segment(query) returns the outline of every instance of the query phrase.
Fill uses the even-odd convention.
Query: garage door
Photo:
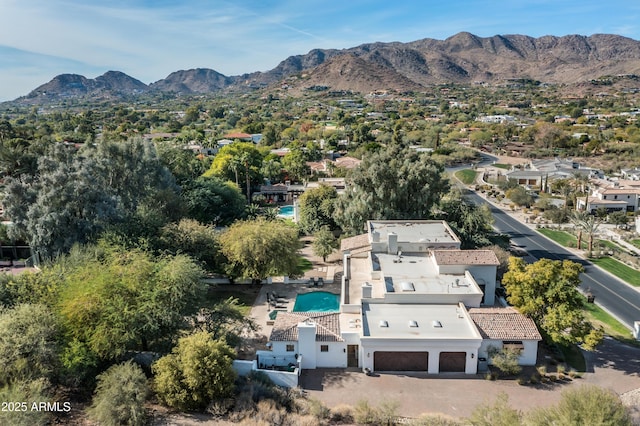
[[[374,352],[374,371],[428,371],[428,352]]]
[[[439,360],[439,372],[465,372],[466,366],[466,352],[441,352]]]

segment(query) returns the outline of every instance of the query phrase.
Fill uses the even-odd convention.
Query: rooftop
[[[438,265],[499,265],[500,263],[495,253],[491,250],[433,250],[433,255]]]
[[[375,256],[383,273],[387,292],[403,293],[410,292],[418,294],[474,294],[480,292],[479,288],[461,274],[439,274],[438,270],[431,257],[426,254],[420,255],[404,255],[400,257],[378,252]],[[403,283],[411,283],[414,290],[407,290],[403,288]]]
[[[397,239],[398,243],[405,242],[458,242],[460,241],[448,225],[443,221],[420,220],[404,221],[397,221],[391,220],[385,221],[382,220],[378,221],[369,221],[368,225],[370,233],[377,232],[380,234],[380,241],[387,241],[389,233],[395,233],[398,237]]]
[[[340,330],[340,313],[312,312],[279,312],[274,323],[269,340],[272,341],[285,341],[290,342],[298,340],[298,324],[307,321],[313,321],[316,325],[316,341],[334,342],[343,341]]]
[[[484,308],[469,308],[469,314],[484,339],[509,340],[543,340],[534,322],[513,308],[509,307],[505,308],[490,307]]]
[[[375,303],[363,303],[363,337],[381,338],[420,339],[474,339],[479,341],[481,337],[467,314],[463,304],[429,305],[427,310],[423,304],[397,304]]]

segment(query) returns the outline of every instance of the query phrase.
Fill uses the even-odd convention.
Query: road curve
[[[471,192],[467,197],[477,204],[485,203],[490,207],[494,217],[494,227],[499,232],[509,235],[513,243],[523,247],[529,255],[526,260],[530,261],[542,258],[548,258],[554,260],[571,260],[582,264],[585,270],[581,277],[581,288],[583,292],[590,291],[596,297],[596,303],[614,316],[630,329],[633,329],[633,323],[640,320],[640,291],[625,283],[597,267],[587,260],[576,256],[568,250],[543,236],[510,216],[475,193]]]

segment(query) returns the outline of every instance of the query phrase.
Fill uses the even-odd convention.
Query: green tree
[[[294,275],[297,271],[300,245],[296,228],[279,221],[269,221],[262,218],[254,220],[242,221],[234,223],[221,235],[220,240],[222,252],[228,260],[228,270],[231,275],[252,279],[257,282],[270,276],[281,275]]]
[[[323,262],[326,262],[326,258],[337,248],[337,241],[332,232],[327,226],[321,228],[314,233],[314,239],[312,247],[315,255],[323,257]]]
[[[294,148],[283,157],[282,162],[283,167],[287,172],[289,179],[293,182],[299,182],[304,180],[309,174],[309,166],[306,164],[307,158],[304,152],[300,149]]]
[[[59,327],[53,312],[46,306],[38,304],[23,304],[0,311],[0,360],[0,386],[16,380],[29,380],[41,378],[50,378],[56,371],[58,352],[58,337]]]
[[[66,332],[67,342],[77,342],[101,359],[113,359],[121,355],[127,350],[149,350],[150,345],[168,337],[184,325],[185,316],[194,313],[205,289],[201,280],[202,272],[189,256],[182,255],[154,258],[149,253],[134,249],[125,251],[114,247],[107,247],[105,253],[99,258],[90,260],[66,273],[64,288],[61,293],[59,309]]]
[[[149,392],[146,376],[139,366],[130,361],[125,363],[112,366],[106,371],[97,377],[98,382],[90,409],[88,410],[90,417],[102,425],[113,426],[125,425],[130,426],[140,426],[146,424],[146,414],[144,404]]]
[[[533,197],[529,194],[525,188],[521,186],[517,186],[517,187],[510,189],[505,192],[505,196],[518,206],[524,206],[529,207],[533,202]]]
[[[364,158],[361,164],[353,172],[350,179],[350,189],[336,199],[334,217],[338,225],[348,234],[362,233],[367,220],[398,219],[428,219],[434,216],[433,209],[443,194],[449,190],[449,181],[444,175],[443,165],[432,160],[427,153],[419,153],[410,149],[403,149],[395,146],[386,150],[370,154]]]
[[[218,239],[220,234],[212,226],[206,225],[192,219],[182,219],[180,222],[167,224],[162,229],[160,233],[159,248],[165,252],[175,255],[180,254],[186,254],[200,263],[209,270],[216,270],[221,268],[222,259],[220,253],[220,249]]]
[[[242,217],[247,203],[238,187],[231,182],[226,182],[215,176],[209,177],[201,177],[187,184],[183,188],[183,192],[182,197],[187,211],[186,216],[205,224],[224,225],[228,225],[237,219]]]
[[[245,182],[248,178],[250,185],[260,185],[262,182],[262,176],[261,171],[263,159],[265,156],[265,151],[258,149],[253,143],[237,142],[222,147],[215,157],[209,169],[204,174],[205,177],[216,176],[224,180],[233,181],[240,187],[239,176],[245,177]]]
[[[326,185],[321,185],[316,188],[309,189],[302,194],[299,199],[299,225],[303,232],[307,234],[311,234],[326,226],[335,230],[337,226],[333,218],[333,210],[334,202],[338,195],[334,187]]]
[[[493,217],[488,205],[484,204],[480,206],[464,198],[459,189],[454,189],[442,198],[439,203],[438,212],[435,217],[446,221],[461,239],[461,247],[465,249],[470,248],[474,248],[491,245],[494,232],[492,227]]]
[[[38,171],[34,177],[24,176],[7,179],[6,196],[3,202],[7,212],[14,222],[11,232],[13,238],[27,240],[30,246],[44,258],[54,258],[67,252],[76,243],[85,243],[92,240],[109,225],[122,221],[137,222],[135,227],[129,225],[129,230],[140,228],[139,221],[159,217],[165,221],[179,212],[177,188],[171,174],[161,163],[152,144],[138,139],[120,143],[106,142],[78,150],[60,145],[54,145],[48,154],[41,157],[38,163]]]
[[[622,226],[627,225],[628,221],[628,217],[625,211],[617,211],[609,214],[608,218],[608,222],[615,225],[618,227]]]
[[[581,246],[581,234],[583,230],[588,235],[588,257],[591,257],[593,249],[593,245],[594,235],[602,222],[600,218],[585,211],[575,211],[570,218],[571,222],[577,227],[579,228],[579,232],[577,246],[580,250]]]
[[[559,403],[549,408],[540,408],[528,413],[524,418],[525,424],[534,426],[553,425],[591,425],[614,426],[631,426],[633,422],[628,408],[624,406],[618,395],[611,390],[591,385],[584,385],[580,387],[568,389],[563,392]]]
[[[212,400],[225,397],[231,396],[234,389],[235,372],[231,366],[235,355],[231,349],[222,341],[213,340],[211,335],[206,332],[198,332],[189,336],[181,338],[172,353],[161,358],[152,366],[155,377],[155,388],[158,395],[163,402],[171,407],[186,410],[200,410],[205,408]]]
[[[580,284],[579,274],[584,271],[580,264],[568,260],[562,261],[555,261],[543,258],[532,264],[525,264],[524,259],[512,257],[509,262],[509,270],[504,274],[502,282],[506,290],[509,302],[526,316],[533,319],[536,324],[553,342],[566,343],[582,343],[586,349],[593,350],[602,338],[602,330],[594,328],[592,324],[585,319],[582,309],[584,302],[577,288]]]

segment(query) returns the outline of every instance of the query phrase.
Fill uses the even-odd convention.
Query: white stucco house
[[[368,221],[367,233],[342,240],[344,271],[341,288],[339,312],[284,312],[277,315],[270,338],[271,356],[291,356],[295,359],[301,358],[301,368],[355,367],[368,371],[421,371],[431,374],[450,372],[477,374],[479,366],[490,364],[489,349],[492,345],[499,349],[506,346],[520,350],[520,365],[535,365],[540,334],[532,321],[513,309],[495,306],[496,272],[499,261],[491,250],[460,250],[460,241],[445,221],[408,221]]]

